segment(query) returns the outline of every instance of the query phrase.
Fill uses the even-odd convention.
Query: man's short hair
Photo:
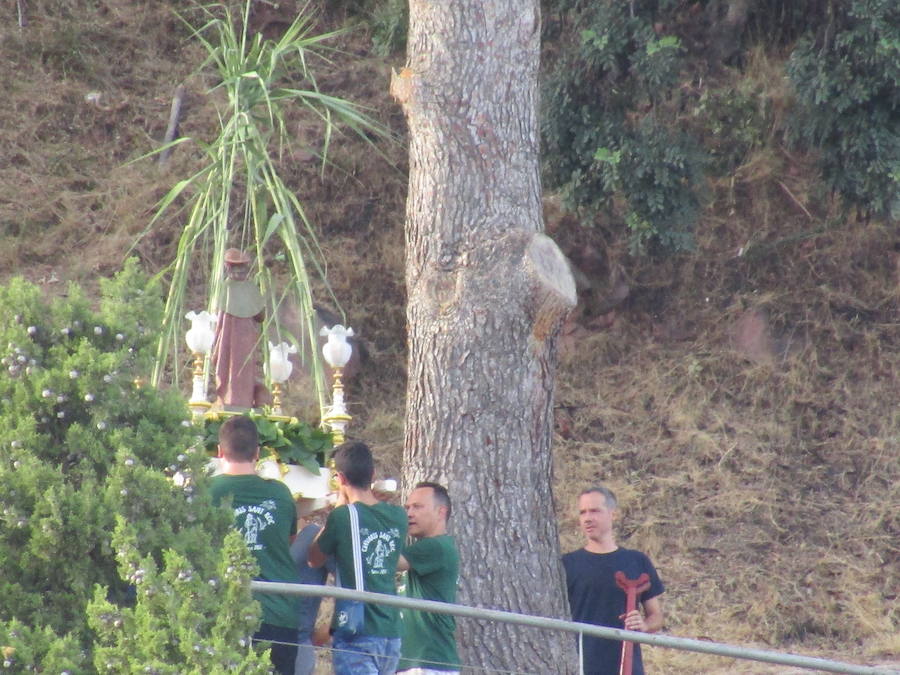
[[[426,481],[417,483],[414,487],[414,489],[425,488],[430,488],[433,490],[434,498],[438,505],[446,507],[447,511],[446,515],[446,519],[449,520],[452,512],[452,506],[450,497],[446,488],[439,483]]]
[[[374,462],[372,454],[368,446],[364,442],[355,441],[344,443],[337,448],[334,455],[335,467],[338,472],[343,474],[350,485],[356,488],[370,489],[374,473]]]
[[[594,486],[584,490],[579,494],[579,498],[587,494],[594,493],[601,494],[605,499],[605,504],[608,509],[618,509],[618,504],[617,499],[614,493],[610,489],[603,486]]]
[[[241,462],[247,462],[255,460],[259,444],[259,439],[256,425],[254,421],[245,415],[230,417],[220,428],[218,436],[224,458],[230,461]]]

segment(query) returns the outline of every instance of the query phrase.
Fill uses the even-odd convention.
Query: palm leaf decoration
[[[281,37],[274,40],[247,31],[252,0],[244,0],[239,17],[226,5],[201,6],[206,22],[200,26],[189,25],[193,35],[205,48],[208,56],[200,70],[211,70],[217,82],[213,89],[225,91],[227,104],[220,109],[218,138],[208,144],[195,139],[178,139],[174,145],[193,140],[203,153],[203,166],[196,173],[176,183],[160,201],[149,227],[176,203],[187,205],[188,218],[180,237],[174,262],[162,273],[170,276],[170,285],[152,382],[157,386],[171,358],[177,362],[181,340],[186,286],[189,274],[204,264],[209,271],[209,311],[216,311],[223,296],[224,251],[232,245],[245,249],[254,260],[254,278],[264,297],[279,303],[289,296],[296,302],[304,334],[300,352],[313,376],[320,408],[324,410],[326,389],[322,364],[316,349],[305,350],[303,346],[318,344],[310,277],[316,275],[328,290],[323,255],[301,201],[279,176],[277,161],[291,141],[284,116],[289,106],[298,106],[321,122],[323,139],[320,154],[324,168],[332,135],[347,129],[369,143],[387,136],[385,129],[354,104],[319,91],[309,61],[327,56],[326,42],[340,32],[313,34],[310,14],[301,11]],[[264,261],[264,253],[286,261],[292,278],[282,294],[276,296],[274,281]],[[265,336],[274,320],[276,333],[280,333],[277,323],[271,316],[264,327]]]

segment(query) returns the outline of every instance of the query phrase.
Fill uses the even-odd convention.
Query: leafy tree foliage
[[[604,213],[627,228],[633,250],[690,248],[692,226],[699,213],[704,173],[727,176],[767,140],[772,123],[783,131],[783,121],[773,118],[764,95],[743,86],[696,86],[696,81],[713,82],[725,66],[747,66],[746,50],[763,44],[775,50],[798,42],[787,69],[798,93],[797,108],[789,122],[792,139],[821,152],[824,179],[850,203],[872,214],[900,217],[900,73],[900,4],[887,0],[703,0],[693,3],[676,0],[545,0],[543,6],[545,71],[542,96],[543,169],[546,187],[560,191],[567,206],[578,212],[588,225]],[[405,19],[390,0],[371,0],[371,30],[383,53],[394,51]],[[700,92],[695,102],[681,88],[687,71],[698,75],[689,89]],[[719,60],[724,50],[733,55],[727,62]]]
[[[652,242],[675,250],[691,247],[690,230],[699,209],[698,186],[702,176],[703,156],[696,141],[678,130],[672,114],[663,103],[678,82],[682,47],[676,36],[658,34],[654,24],[654,4],[605,1],[559,6],[559,22],[547,22],[552,32],[544,37],[558,43],[559,51],[551,53],[555,64],[544,85],[542,134],[544,143],[545,179],[547,186],[561,190],[569,206],[580,210],[589,222],[599,211],[619,211],[630,230],[633,248],[643,250]]]
[[[260,458],[273,457],[285,463],[301,465],[313,473],[318,473],[321,467],[325,465],[333,445],[333,437],[331,433],[294,418],[285,421],[269,419],[268,416],[250,411],[247,416],[255,422],[259,438]],[[227,417],[207,415],[204,419],[204,446],[210,454],[215,453],[218,443],[218,434]]]
[[[745,162],[750,154],[764,146],[773,124],[772,102],[750,82],[744,79],[738,86],[703,89],[690,112],[695,124],[695,137],[702,138],[708,157],[708,172],[714,176],[730,175]]]
[[[102,297],[97,312],[79,287],[71,286],[65,296],[49,302],[38,287],[16,278],[0,290],[0,362],[0,493],[4,494],[0,522],[0,644],[3,672],[138,672],[158,673],[265,672],[265,660],[245,646],[258,621],[258,610],[246,587],[254,562],[238,537],[230,534],[230,514],[212,507],[206,493],[205,451],[190,448],[195,439],[183,400],[177,394],[143,386],[138,376],[149,371],[162,310],[159,289],[148,283],[132,261],[115,280],[101,281]]]
[[[369,21],[371,26],[373,47],[376,54],[383,57],[387,57],[405,49],[408,26],[408,3],[404,0],[384,0],[374,3]]]
[[[799,104],[791,125],[794,139],[821,150],[821,163],[825,180],[851,204],[868,214],[900,219],[900,5],[894,0],[852,0],[848,2],[832,2],[822,24],[801,39],[788,64],[788,73],[797,91]]]

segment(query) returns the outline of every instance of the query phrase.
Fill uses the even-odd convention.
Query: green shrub
[[[282,462],[301,465],[314,473],[318,473],[319,468],[326,465],[333,443],[333,438],[331,433],[294,418],[279,420],[257,413],[251,412],[247,415],[255,422],[259,436],[260,458],[274,456]],[[204,417],[204,446],[209,454],[215,454],[218,443],[218,431],[229,415],[225,414],[211,414]]]
[[[184,400],[177,394],[143,386],[140,378],[150,371],[162,308],[160,293],[131,262],[115,280],[101,282],[102,296],[97,310],[77,286],[53,301],[44,297],[40,289],[18,278],[0,289],[0,490],[4,500],[0,516],[0,645],[3,649],[3,672],[154,672],[226,672],[228,663],[242,664],[243,672],[263,672],[264,660],[239,643],[255,630],[258,614],[247,587],[252,559],[239,539],[222,546],[232,522],[227,510],[213,508],[207,496],[206,453],[197,445]],[[190,630],[205,651],[184,654],[183,630]],[[169,617],[192,617],[192,624],[183,626]],[[165,614],[155,607],[161,597],[165,597]],[[192,569],[191,580],[177,574]],[[204,647],[214,645],[214,658]]]
[[[653,28],[653,14],[639,8],[633,16],[628,3],[603,1],[569,9],[561,15],[565,24],[558,37],[556,64],[544,83],[542,125],[545,183],[552,189],[560,190],[568,206],[581,212],[589,223],[600,211],[612,212],[627,225],[634,250],[644,250],[653,243],[674,250],[691,247],[691,230],[699,208],[698,187],[702,178],[703,154],[698,144],[674,124],[674,116],[664,103],[678,83],[681,46],[676,36],[659,36]]]
[[[762,93],[745,86],[703,89],[692,112],[699,126],[698,133],[702,138],[709,158],[709,170],[712,175],[728,175],[745,162],[750,154],[764,146],[773,121],[771,100]]]
[[[404,0],[382,0],[377,2],[371,11],[368,21],[370,25],[374,52],[381,57],[387,57],[405,50],[408,28],[408,3]]]
[[[826,22],[800,40],[789,61],[788,73],[797,91],[798,107],[790,122],[792,140],[819,150],[823,175],[830,188],[838,192],[847,202],[865,214],[900,219],[900,5],[894,0],[853,0],[834,4]]]

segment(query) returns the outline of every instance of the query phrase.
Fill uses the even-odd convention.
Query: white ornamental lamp
[[[343,369],[349,361],[352,354],[352,347],[346,339],[355,335],[352,328],[337,324],[331,328],[323,327],[320,331],[320,336],[327,336],[327,341],[322,350],[325,360],[333,370],[334,379],[332,404],[322,421],[329,425],[332,431],[334,444],[338,445],[344,442],[346,426],[352,418],[348,413],[345,405],[342,378]]]
[[[298,352],[296,346],[281,341],[277,346],[269,342],[269,376],[272,382],[273,406],[273,411],[277,416],[282,414],[281,402],[282,384],[288,380],[294,367],[289,356]]]
[[[214,327],[218,318],[205,310],[198,313],[191,311],[184,316],[193,324],[185,335],[186,341],[194,357],[192,391],[189,407],[195,416],[203,414],[211,405],[207,400],[206,379],[204,375],[204,361],[211,350],[215,339]]]

